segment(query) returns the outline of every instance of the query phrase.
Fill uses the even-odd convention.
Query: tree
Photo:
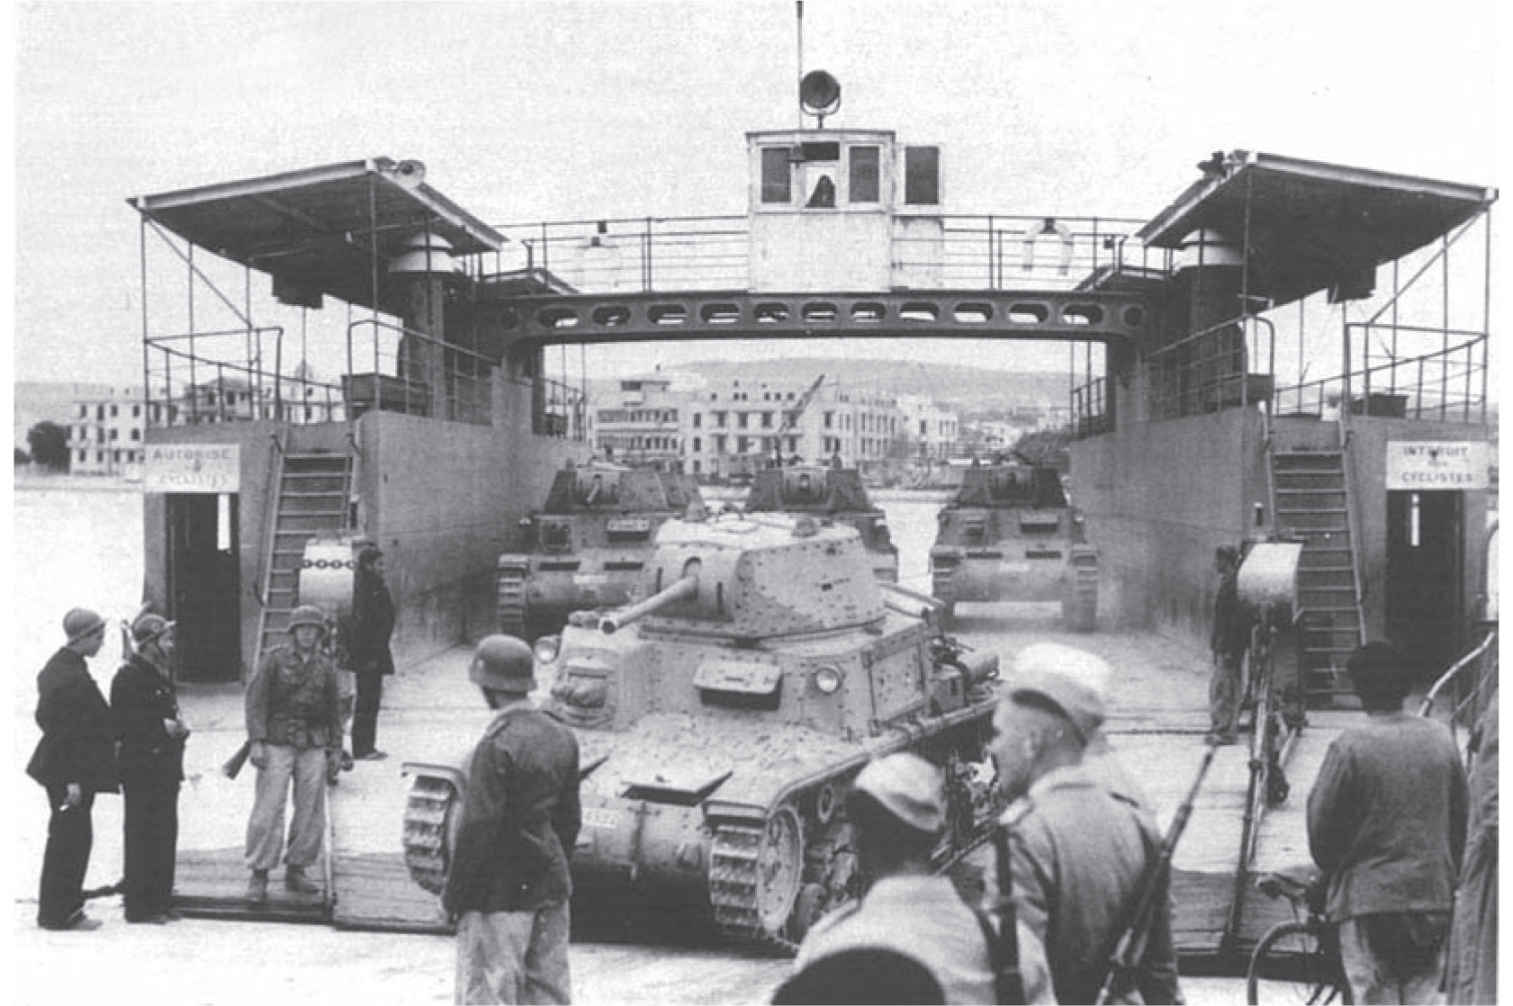
[[[70,453],[67,443],[68,434],[65,428],[53,422],[44,420],[32,426],[26,434],[31,456],[38,464],[62,471],[69,470]]]
[[[31,456],[25,451],[19,447],[15,447],[13,451],[13,466],[19,466],[29,464],[31,460]]]

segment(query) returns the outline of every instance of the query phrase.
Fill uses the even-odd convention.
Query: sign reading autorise
[[[1387,446],[1386,471],[1386,489],[1426,491],[1445,490],[1484,490],[1490,488],[1490,447],[1485,441],[1388,441]]]
[[[158,444],[147,446],[144,470],[144,491],[149,492],[172,493],[239,493],[240,458],[238,444]]]

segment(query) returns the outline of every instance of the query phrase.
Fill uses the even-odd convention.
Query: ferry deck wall
[[[531,429],[529,392],[501,380],[494,383],[494,424],[483,426],[373,410],[356,419],[354,434],[364,453],[355,473],[359,531],[377,541],[384,550],[388,582],[399,614],[392,645],[397,664],[414,661],[491,630],[494,616],[494,571],[498,555],[512,546],[519,519],[543,501],[554,470],[589,458],[586,443],[516,431]],[[254,662],[259,610],[258,591],[268,528],[269,483],[277,462],[271,438],[282,428],[294,431],[299,444],[340,452],[346,448],[347,424],[333,423],[285,427],[273,420],[148,429],[146,443],[237,444],[241,446],[238,511],[242,677]],[[168,611],[167,497],[149,492],[144,499],[144,599],[160,611]],[[200,672],[205,677],[229,679],[230,670]]]
[[[1264,537],[1268,528],[1254,525],[1255,503],[1262,504],[1267,525],[1271,520],[1263,420],[1259,408],[1231,408],[1208,414],[1160,421],[1128,421],[1113,432],[1074,442],[1070,450],[1074,500],[1084,512],[1089,539],[1098,546],[1103,571],[1101,615],[1110,625],[1152,627],[1206,646],[1217,579],[1213,571],[1214,548],[1250,537]],[[1383,638],[1386,633],[1387,494],[1385,487],[1387,442],[1397,440],[1485,441],[1487,427],[1460,423],[1358,416],[1350,418],[1354,522],[1358,525],[1367,638]],[[1472,618],[1486,578],[1487,492],[1464,492],[1462,551],[1463,594]],[[1314,418],[1279,417],[1272,422],[1277,449],[1334,449],[1336,424]]]

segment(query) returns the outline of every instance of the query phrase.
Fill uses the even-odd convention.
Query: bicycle
[[[1318,1006],[1337,1003],[1349,1006],[1353,1002],[1340,960],[1336,929],[1324,916],[1325,885],[1322,879],[1315,877],[1306,881],[1284,874],[1274,873],[1261,877],[1256,884],[1257,889],[1270,897],[1286,898],[1291,904],[1295,920],[1276,924],[1261,937],[1252,953],[1246,975],[1248,1004],[1259,1004],[1264,989],[1268,1002],[1298,1002]]]

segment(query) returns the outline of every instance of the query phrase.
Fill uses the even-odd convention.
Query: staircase
[[[1271,452],[1275,516],[1280,534],[1304,542],[1298,577],[1299,606],[1303,609],[1302,634],[1302,677],[1309,706],[1334,705],[1337,697],[1353,694],[1340,675],[1349,654],[1364,641],[1364,620],[1357,587],[1357,572],[1343,453],[1340,449],[1311,448]]]
[[[311,451],[299,453],[294,447],[276,452],[274,497],[270,502],[273,518],[265,562],[266,578],[259,628],[258,654],[283,642],[288,617],[296,601],[299,574],[306,541],[318,534],[337,535],[345,529],[352,474],[352,459],[349,453]]]

